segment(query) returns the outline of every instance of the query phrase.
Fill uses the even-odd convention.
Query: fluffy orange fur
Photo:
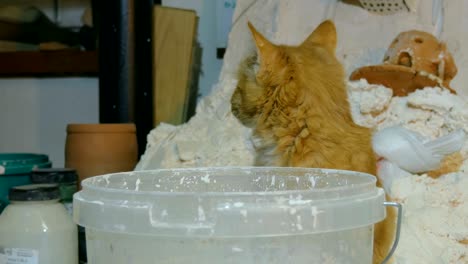
[[[460,152],[455,152],[445,157],[441,162],[441,164],[438,169],[427,172],[427,176],[434,178],[438,178],[443,175],[446,174],[459,171],[461,166],[463,165],[464,159],[464,158]]]
[[[335,25],[330,21],[325,21],[301,44],[297,46],[274,45],[248,23],[257,47],[257,54],[245,60],[240,67],[238,84],[231,99],[232,111],[241,123],[253,129],[254,144],[257,152],[256,166],[281,166],[327,168],[357,171],[376,175],[376,167],[377,161],[371,145],[372,132],[368,128],[360,127],[353,122],[345,84],[345,74],[342,66],[335,55],[337,41]],[[374,263],[380,263],[386,255],[393,242],[394,234],[395,212],[391,209],[387,209],[387,219],[375,226],[374,255]]]

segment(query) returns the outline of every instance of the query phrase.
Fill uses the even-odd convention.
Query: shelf
[[[28,76],[33,77],[49,77],[72,76],[97,76],[99,68],[97,51],[62,50],[58,51],[28,51],[6,52],[0,52],[0,77],[24,77]]]

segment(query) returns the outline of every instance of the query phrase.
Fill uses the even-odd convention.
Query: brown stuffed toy
[[[439,42],[437,38],[431,34],[421,31],[411,30],[399,34],[393,41],[389,47],[384,57],[383,64],[362,67],[354,71],[350,76],[350,80],[358,80],[362,78],[366,79],[370,84],[380,84],[393,89],[394,96],[405,96],[417,89],[421,89],[425,87],[434,87],[438,86],[449,90],[453,93],[457,93],[450,86],[450,82],[458,72],[453,58],[447,49],[445,43]]]

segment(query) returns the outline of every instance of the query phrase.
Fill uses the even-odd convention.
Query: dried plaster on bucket
[[[370,175],[342,171],[296,168],[222,168],[173,169],[112,174],[91,178],[83,182],[83,191],[75,195],[75,220],[87,229],[91,259],[100,258],[107,261],[118,259],[117,263],[125,263],[119,258],[119,253],[139,263],[146,263],[147,258],[156,255],[165,264],[174,257],[191,258],[195,256],[204,263],[286,263],[290,261],[297,263],[342,263],[346,260],[350,263],[359,263],[372,259],[372,224],[383,219],[385,211],[383,207],[384,193],[375,187],[375,178]],[[177,254],[161,249],[172,243],[177,246]],[[117,249],[132,242],[136,244],[121,252]],[[142,256],[138,255],[139,251],[153,252]],[[349,211],[357,213],[349,218]],[[335,217],[333,222],[327,220]]]

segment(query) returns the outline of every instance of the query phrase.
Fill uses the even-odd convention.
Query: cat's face
[[[238,75],[238,83],[231,100],[232,113],[247,127],[254,127],[262,114],[268,115],[273,112],[277,112],[286,105],[293,106],[301,103],[304,98],[304,92],[301,88],[301,82],[307,82],[303,77],[309,73],[304,71],[304,66],[314,74],[320,75],[317,81],[325,80],[327,76],[336,75],[333,67],[326,67],[326,65],[340,65],[334,56],[336,45],[336,32],[333,22],[325,21],[317,27],[313,33],[299,46],[283,46],[273,44],[263,36],[249,23],[249,27],[252,33],[258,53],[248,58],[240,65]]]

